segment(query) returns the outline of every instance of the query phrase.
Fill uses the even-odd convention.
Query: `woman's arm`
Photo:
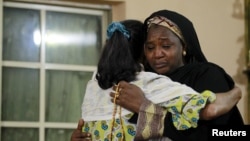
[[[141,138],[146,138],[144,133],[145,127],[153,125],[155,130],[150,131],[151,133],[150,135],[146,135],[152,137],[159,137],[163,136],[164,120],[166,113],[165,109],[153,103],[145,98],[144,94],[140,88],[132,84],[123,81],[121,82],[120,83],[120,88],[122,88],[121,93],[120,91],[119,99],[116,101],[118,105],[122,106],[122,107],[139,114],[138,119],[137,125],[138,129],[137,130]],[[204,109],[201,114],[201,117],[206,120],[212,119],[217,117],[227,112],[238,102],[241,97],[241,93],[240,89],[236,87],[232,90],[228,92],[218,94],[216,100],[212,103],[208,103],[206,107]],[[145,118],[146,117],[152,117],[152,119],[158,119],[156,120],[148,121],[144,120]],[[110,96],[114,98],[114,93],[111,93]],[[156,109],[157,110],[152,110],[152,109]],[[148,129],[152,129],[151,127]],[[152,108],[147,108],[150,107]],[[158,132],[153,132],[156,131]]]
[[[241,95],[241,91],[238,87],[234,87],[233,89],[227,92],[221,93],[216,93],[216,100],[212,103],[208,103],[205,108],[201,111],[201,116],[200,114],[201,119],[208,120],[210,120],[222,115],[226,113],[232,109],[238,102],[241,98],[242,94]],[[143,91],[138,87],[135,85],[128,83],[124,81],[120,81],[120,88],[122,88],[120,95],[116,102],[119,105],[126,109],[139,114],[142,104],[148,101],[144,95]],[[114,93],[111,93],[109,96],[114,97]]]
[[[241,98],[242,94],[240,89],[238,87],[234,87],[233,89],[227,92],[218,94],[217,92],[216,96],[216,100],[212,103],[207,104],[205,108],[201,111],[200,116],[201,119],[206,120],[210,120],[220,116],[230,111],[238,102]]]

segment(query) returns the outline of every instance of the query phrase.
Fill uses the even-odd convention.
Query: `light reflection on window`
[[[46,43],[49,45],[64,45],[68,44],[73,45],[80,45],[78,44],[85,45],[92,45],[96,43],[97,41],[97,39],[96,34],[92,33],[61,33],[49,32],[46,37]],[[47,46],[50,47],[54,47],[52,46]]]
[[[39,47],[40,47],[41,41],[41,34],[39,29],[36,29],[33,34],[33,40],[36,46]]]

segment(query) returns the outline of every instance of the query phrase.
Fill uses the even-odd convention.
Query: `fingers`
[[[110,95],[113,99],[115,97],[119,97],[119,96],[124,88],[126,88],[126,86],[128,83],[124,81],[120,81],[118,84],[113,86],[112,88],[113,92],[110,93]]]
[[[85,120],[81,119],[78,121],[77,130],[83,131],[82,130],[83,126],[84,126],[84,121]]]
[[[90,133],[84,132],[81,134],[81,136],[84,140],[85,141],[91,141],[92,140],[91,135]]]
[[[110,94],[111,98],[111,102],[114,103],[118,104],[118,106],[123,99],[125,92],[126,94],[127,89],[129,89],[130,84],[124,81],[120,81],[116,86],[115,84],[112,88],[113,90]]]
[[[111,98],[111,102],[119,105],[121,98],[121,93],[119,94],[112,92],[110,94]]]
[[[69,141],[91,141],[92,140],[91,135],[90,133],[84,132],[79,132],[79,130],[75,130],[72,134],[71,136],[71,140]]]
[[[84,125],[84,120],[82,119],[81,118],[78,122],[77,129],[75,129],[71,136],[71,141],[90,141],[92,140],[91,135],[90,133],[86,132],[82,132],[82,129]]]
[[[131,84],[125,81],[121,81],[120,80],[119,85],[115,85],[111,88],[115,91],[117,88],[118,87],[122,89],[126,88]]]

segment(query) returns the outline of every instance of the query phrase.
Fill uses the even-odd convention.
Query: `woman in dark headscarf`
[[[231,90],[234,86],[234,82],[230,76],[220,67],[213,63],[208,62],[202,52],[197,35],[193,26],[192,22],[182,15],[173,11],[165,10],[160,10],[151,15],[144,21],[145,31],[145,47],[144,45],[145,62],[144,66],[146,71],[150,71],[166,75],[173,80],[187,85],[200,92],[206,90],[210,90],[214,92],[223,92]],[[175,141],[181,141],[185,140],[190,141],[206,141],[208,138],[208,128],[214,125],[244,125],[243,120],[238,109],[235,105],[227,114],[222,115],[215,119],[207,121],[200,120],[197,128],[192,128],[184,131],[180,131],[175,128],[172,123],[172,117],[170,113],[167,114],[165,118],[164,129],[164,134],[162,135],[169,137]],[[141,99],[138,97],[136,98],[130,98],[130,102],[126,102],[119,104],[127,109],[131,103],[135,103]],[[124,86],[123,91],[129,98],[136,94],[137,90],[130,91]],[[132,121],[138,117],[134,116],[131,120]],[[130,85],[128,89],[132,89],[133,85]],[[145,109],[141,106],[142,113]],[[135,102],[131,100],[136,99]],[[140,122],[140,115],[138,120]],[[221,102],[223,102],[222,98]]]
[[[222,92],[231,90],[234,86],[234,83],[230,76],[220,67],[207,61],[201,50],[199,42],[194,28],[191,22],[183,16],[175,12],[166,10],[162,10],[154,13],[146,19],[144,23],[145,27],[145,45],[144,50],[145,56],[145,70],[154,72],[168,76],[174,80],[185,84],[200,92],[206,90],[210,90],[216,92]],[[163,115],[157,106],[143,97],[143,93],[137,86],[124,82],[119,84],[122,89],[122,94],[118,103],[117,104],[131,111],[137,112],[139,108],[139,114],[133,116],[130,121],[138,124],[137,134],[142,136],[141,138],[147,138],[147,135],[153,133],[155,137],[163,136],[168,137],[176,141],[181,141],[186,140],[190,141],[197,140],[207,140],[207,126],[217,124],[228,125],[230,122],[238,125],[243,123],[241,116],[236,106],[228,113],[210,121],[199,121],[199,125],[197,128],[193,128],[181,131],[176,129],[172,121],[175,120],[171,114]],[[84,123],[79,121],[79,132],[75,131],[72,135],[71,140],[78,139],[84,140],[86,133],[81,133],[81,127]],[[228,101],[229,97],[225,97],[226,100],[221,99],[218,101],[223,102],[236,103],[237,100]],[[165,122],[160,119],[165,117]],[[110,97],[114,97],[114,93],[112,93]],[[163,128],[164,126],[164,130],[158,130]]]

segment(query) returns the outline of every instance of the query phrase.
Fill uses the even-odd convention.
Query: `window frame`
[[[45,58],[45,42],[43,40],[40,48],[40,56],[41,60],[38,62],[29,62],[5,61],[1,59],[0,77],[2,78],[2,67],[14,67],[18,68],[19,67],[23,68],[36,69],[40,70],[40,86],[39,95],[40,99],[39,112],[39,122],[24,122],[6,121],[2,121],[2,108],[0,104],[0,126],[1,124],[0,133],[0,139],[2,134],[1,128],[6,127],[34,128],[37,128],[39,131],[39,141],[45,141],[45,130],[50,128],[67,129],[75,129],[77,125],[77,120],[75,123],[53,122],[47,122],[45,119],[45,86],[46,70],[55,70],[82,71],[93,72],[96,70],[96,66],[82,65],[76,65],[58,64],[46,63]],[[30,3],[16,2],[5,1],[3,2],[1,1],[0,5],[2,5],[0,14],[2,14],[3,7],[11,7],[40,10],[41,21],[41,25],[45,25],[45,15],[47,10],[51,11],[71,13],[81,14],[100,15],[102,16],[102,39],[106,38],[105,31],[107,26],[110,13],[111,7],[107,5],[94,5],[82,4],[59,2],[49,2],[49,4]],[[45,26],[41,26],[41,36],[44,37],[45,33]],[[0,83],[0,91],[1,89],[0,99],[2,102],[2,80]],[[1,43],[0,57],[2,58],[3,45]],[[0,42],[2,42],[2,35],[3,31],[1,25],[0,31],[1,35]],[[0,16],[0,20],[3,21],[3,16]],[[103,45],[105,41],[103,39],[102,43]],[[44,38],[40,39],[44,40]]]

